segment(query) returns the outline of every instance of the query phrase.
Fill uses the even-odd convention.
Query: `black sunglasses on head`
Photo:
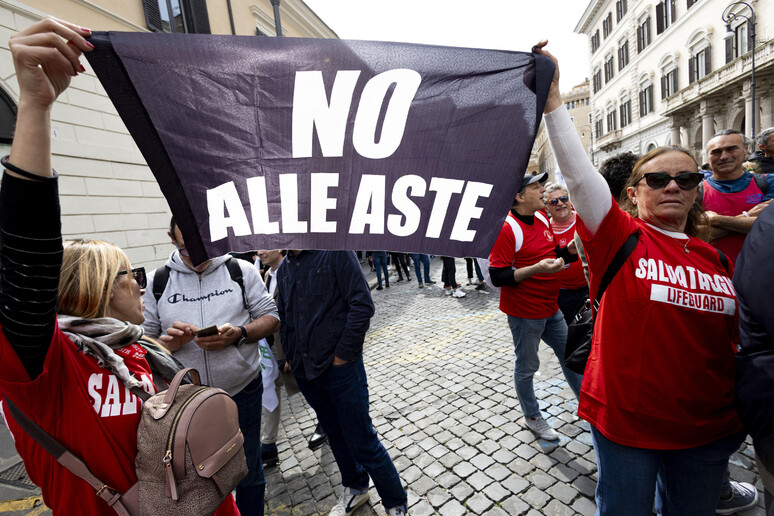
[[[554,206],[558,205],[559,200],[560,201],[565,204],[568,203],[569,199],[568,195],[564,195],[557,198],[551,199],[546,203],[550,205]]]
[[[677,183],[678,187],[683,190],[690,190],[697,187],[704,178],[703,174],[696,172],[682,172],[674,176],[664,172],[654,172],[650,173],[646,173],[633,184],[636,185],[644,178],[648,187],[655,189],[663,189],[673,180]]]
[[[134,279],[138,284],[141,289],[146,288],[147,284],[147,279],[146,272],[144,267],[138,267],[130,271],[126,270],[123,270],[117,273],[117,277],[118,276],[125,274],[131,273]]]

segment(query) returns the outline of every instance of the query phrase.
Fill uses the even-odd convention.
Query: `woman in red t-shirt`
[[[146,283],[144,268],[133,268],[126,254],[115,245],[96,241],[78,241],[62,246],[57,177],[51,167],[51,108],[56,98],[69,85],[70,77],[84,71],[77,58],[94,47],[85,39],[91,31],[49,17],[12,36],[10,42],[20,92],[15,136],[10,155],[3,159],[4,173],[0,195],[0,254],[3,273],[0,277],[0,328],[0,397],[12,400],[26,416],[83,461],[95,476],[110,486],[99,494],[85,481],[67,470],[31,438],[7,412],[3,413],[31,480],[40,486],[45,503],[56,514],[102,515],[116,514],[106,501],[112,492],[124,493],[137,480],[134,468],[141,401],[129,388],[138,387],[155,394],[182,366],[157,344],[142,338],[143,309],[141,295]],[[239,514],[230,495],[218,509],[218,514]]]
[[[544,112],[550,141],[580,220],[578,227],[590,268],[592,298],[596,297],[602,277],[617,251],[632,233],[638,233],[638,244],[605,291],[596,320],[592,349],[585,371],[579,403],[579,415],[590,423],[598,467],[597,501],[598,515],[650,516],[654,502],[659,515],[712,515],[717,510],[729,456],[741,445],[744,435],[733,405],[734,357],[737,334],[736,300],[729,274],[718,252],[701,238],[706,230],[706,220],[696,200],[702,176],[690,152],[677,148],[659,148],[643,156],[636,164],[626,187],[628,199],[623,211],[611,198],[605,181],[592,167],[559,95],[557,67]],[[541,49],[547,42],[539,43],[536,52],[552,57]],[[749,500],[753,505],[758,494],[753,490]]]

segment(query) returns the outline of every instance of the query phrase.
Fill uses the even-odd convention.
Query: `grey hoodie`
[[[148,287],[143,297],[145,321],[142,326],[146,334],[155,337],[163,334],[176,321],[193,324],[200,328],[212,324],[222,325],[228,322],[234,326],[246,325],[254,319],[267,314],[279,319],[275,303],[268,293],[257,269],[246,262],[226,255],[215,258],[201,274],[191,271],[181,260],[178,251],[174,251],[165,265],[170,267],[169,281],[157,304],[152,289],[155,271],[148,275]],[[187,367],[193,367],[199,371],[203,383],[223,389],[231,395],[238,393],[260,373],[260,351],[257,343],[247,343],[239,347],[231,345],[217,351],[204,351],[192,341],[184,345],[173,355]],[[242,271],[249,311],[245,311],[240,286],[231,279],[226,263],[230,259],[236,260]]]

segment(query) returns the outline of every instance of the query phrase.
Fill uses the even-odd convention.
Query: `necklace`
[[[688,254],[689,252],[689,248],[688,250],[687,245],[689,241],[690,240],[686,240],[684,244],[683,245],[685,253]]]

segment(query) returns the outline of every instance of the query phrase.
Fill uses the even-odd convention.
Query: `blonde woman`
[[[142,338],[143,314],[141,296],[146,283],[144,268],[133,268],[124,251],[110,243],[95,241],[76,241],[62,248],[56,173],[52,171],[50,153],[50,112],[55,99],[68,86],[71,77],[84,70],[78,60],[82,52],[93,49],[87,38],[91,31],[49,17],[10,37],[10,44],[20,90],[16,132],[10,155],[1,160],[5,170],[0,191],[0,330],[0,398],[12,401],[33,421],[87,464],[93,473],[110,486],[98,495],[87,483],[62,466],[21,429],[6,411],[4,415],[31,480],[41,488],[45,504],[56,514],[102,515],[116,514],[107,502],[114,494],[126,491],[136,480],[134,465],[141,401],[129,389],[137,387],[154,394],[181,366],[154,343]],[[230,496],[217,512],[221,514],[239,514]]]

